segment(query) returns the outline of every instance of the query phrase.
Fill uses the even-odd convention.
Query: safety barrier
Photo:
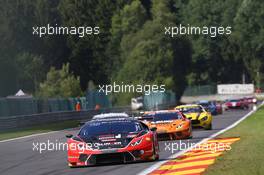
[[[185,89],[183,97],[184,96],[193,96],[208,95],[216,94],[217,91],[216,86],[217,85],[200,85],[198,86],[190,86]]]
[[[85,97],[80,97],[82,98],[70,98],[66,99],[60,98],[42,99],[30,98],[1,98],[0,101],[0,118],[2,117],[11,116],[24,115],[28,115],[35,114],[52,112],[67,111],[74,111],[77,101],[81,101],[82,109],[86,109],[85,106],[86,101]]]
[[[120,107],[118,108],[107,108],[99,110],[76,111],[55,112],[49,113],[45,113],[29,115],[21,115],[17,116],[1,117],[0,120],[0,131],[5,131],[24,128],[35,126],[42,124],[46,124],[50,123],[66,121],[73,120],[89,120],[95,115],[99,113],[116,112],[124,112],[131,113],[131,111],[130,107]]]
[[[132,111],[130,106],[124,106],[126,107],[105,108],[98,110],[93,110],[75,111],[71,111],[55,112],[36,114],[30,115],[8,116],[10,117],[0,117],[0,132],[3,131],[7,131],[20,129],[27,128],[33,126],[37,126],[41,124],[45,124],[74,120],[89,120],[95,115],[100,113],[119,112],[125,112],[131,115],[133,112],[133,115],[135,111]],[[167,104],[162,104],[158,105],[157,109],[167,109],[172,107],[176,104],[172,103],[165,103]]]
[[[75,106],[79,101],[80,103],[82,111],[83,110],[89,110],[94,109],[94,106],[89,105],[87,104],[91,102],[86,100],[86,97],[72,98],[51,98],[47,99],[27,98],[22,98],[16,97],[18,98],[0,98],[0,118],[3,117],[9,116],[28,115],[36,114],[53,112],[68,111],[75,111]],[[105,106],[101,105],[101,107],[106,108],[110,106],[105,105]]]

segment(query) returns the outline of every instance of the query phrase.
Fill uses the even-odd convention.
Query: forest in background
[[[264,3],[260,0],[199,0],[195,1],[187,0],[130,0],[126,1],[120,0],[43,0],[0,0],[0,96],[4,97],[15,93],[18,89],[22,89],[26,92],[42,96],[64,97],[81,95],[91,81],[96,85],[103,84],[110,84],[115,81],[133,84],[165,84],[167,89],[173,90],[176,94],[176,98],[179,99],[187,86],[223,83],[241,83],[243,74],[247,83],[254,83],[257,87],[263,80],[264,66]],[[164,34],[164,27],[168,25],[175,26],[180,24],[198,26],[232,26],[232,34],[218,36],[213,38],[205,35],[180,35],[171,39]],[[100,26],[100,34],[82,37],[71,35],[47,35],[40,38],[32,34],[32,26],[46,26],[47,24],[62,26]],[[61,86],[63,90],[55,89]],[[132,96],[128,95],[124,101]]]

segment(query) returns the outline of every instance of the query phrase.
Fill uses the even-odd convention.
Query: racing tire
[[[209,125],[205,127],[205,130],[212,130],[212,124],[209,124]]]
[[[190,133],[191,133],[189,137],[187,138],[192,139],[193,138],[192,133],[192,129],[193,131],[192,126],[191,124],[190,126]]]
[[[159,154],[157,154],[156,149],[154,143],[153,144],[153,150],[152,161],[156,161],[159,160]]]
[[[186,139],[192,139],[194,137],[191,135]]]

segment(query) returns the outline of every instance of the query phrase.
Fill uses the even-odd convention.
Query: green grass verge
[[[205,174],[208,175],[259,175],[264,174],[264,141],[264,107],[258,110],[258,111],[234,128],[219,137],[240,137],[241,139],[230,146],[232,147],[231,151],[225,152],[222,156],[218,157],[215,163],[206,170]]]
[[[0,132],[0,140],[2,140],[14,138],[25,136],[33,134],[48,132],[53,131],[61,130],[63,129],[77,127],[79,123],[79,121],[74,120],[72,121],[68,121],[56,123],[40,125],[28,128],[11,131],[5,132]]]

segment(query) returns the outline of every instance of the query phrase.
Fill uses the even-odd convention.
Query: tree
[[[237,29],[234,28],[234,19],[236,15],[240,2],[235,0],[227,1],[216,0],[216,1],[211,0],[203,3],[200,1],[190,1],[182,6],[179,10],[182,17],[182,24],[186,26],[189,24],[192,26],[197,26],[201,27],[205,26],[210,27],[217,27],[222,26],[224,27],[231,26],[233,33],[230,35],[220,35],[215,37],[211,37],[206,35],[194,35],[189,37],[193,48],[192,63],[189,67],[191,71],[189,73],[189,82],[193,85],[201,84],[224,83],[237,83],[242,74],[244,69],[243,60],[241,60],[241,56],[237,48],[240,43],[237,43],[234,39],[234,33]],[[177,2],[180,0],[176,0]]]
[[[1,72],[0,81],[5,81],[0,90],[0,94],[9,95],[15,92],[20,88],[24,88],[29,93],[34,93],[37,88],[36,84],[38,84],[42,78],[50,68],[52,66],[58,67],[62,65],[62,63],[67,61],[68,54],[68,50],[66,46],[65,38],[62,36],[58,37],[54,36],[46,36],[40,39],[38,36],[32,35],[33,30],[32,27],[41,26],[45,26],[48,24],[56,24],[60,25],[60,15],[59,17],[57,7],[60,0],[49,1],[47,0],[38,0],[34,1],[30,0],[18,0],[10,1],[4,0],[0,2],[0,20],[1,24],[0,29],[0,35],[1,39],[0,44],[0,68]],[[35,68],[37,67],[41,67],[41,69]],[[35,75],[35,78],[31,77]]]
[[[190,50],[188,45],[185,40],[179,38],[171,39],[163,34],[164,26],[174,24],[174,16],[170,10],[168,2],[162,1],[154,0],[151,9],[151,19],[144,18],[146,12],[140,1],[135,1],[129,5],[126,6],[120,14],[118,22],[125,21],[122,19],[127,17],[125,12],[129,11],[135,18],[134,23],[138,26],[134,31],[132,26],[131,32],[123,32],[120,41],[120,56],[123,63],[114,80],[120,82],[135,84],[165,84],[167,89],[173,89],[176,93],[176,99],[179,100],[185,88],[186,82],[186,63],[188,63],[190,59]],[[127,103],[133,94],[124,97]],[[144,23],[142,23],[142,19],[146,19]],[[144,17],[140,17],[141,14]],[[113,18],[114,21],[117,18]],[[119,24],[122,26],[122,22]],[[117,27],[122,29],[123,27]]]
[[[19,54],[16,58],[16,63],[17,79],[19,88],[30,92],[32,90],[35,92],[38,88],[39,87],[39,83],[43,80],[44,75],[44,71],[43,67],[44,65],[41,56],[37,56],[29,53],[21,53],[23,54]]]
[[[80,85],[80,79],[79,77],[75,77],[71,71],[70,73],[69,67],[69,63],[63,65],[61,70],[56,70],[53,66],[50,70],[47,75],[47,77],[46,81],[40,84],[40,88],[38,94],[38,96],[47,98],[50,97],[76,97],[81,95],[82,93]]]
[[[250,76],[253,82],[259,84],[260,78],[259,80],[259,75],[262,70],[263,73],[264,67],[264,43],[263,45],[264,37],[264,10],[263,12],[264,6],[263,1],[259,0],[253,1],[248,0],[244,0],[239,6],[236,15],[234,19],[235,23],[235,28],[234,39],[239,45],[239,51],[243,61],[244,65],[249,73]]]
[[[67,42],[68,46],[71,50],[71,53],[69,57],[69,61],[71,64],[71,68],[75,74],[81,76],[81,85],[83,89],[86,89],[87,84],[89,80],[93,80],[95,84],[104,84],[109,82],[109,76],[112,67],[109,66],[110,60],[111,59],[106,53],[106,48],[110,38],[111,19],[116,10],[123,7],[123,5],[129,2],[124,1],[120,0],[115,1],[107,0],[99,0],[101,1],[93,0],[84,0],[76,1],[66,0],[64,1],[60,1],[59,10],[63,22],[61,23],[65,26],[77,26],[75,27],[82,26],[100,27],[100,35],[87,35],[82,38],[77,37],[73,35],[67,36]]]
[[[264,37],[263,4],[261,0],[245,0],[241,1],[233,0],[201,0],[197,1],[185,0],[170,0],[166,1],[150,0],[130,0],[126,1],[120,0],[80,0],[76,1],[68,0],[16,0],[12,1],[2,0],[0,4],[0,83],[0,95],[5,96],[13,93],[20,88],[26,89],[27,93],[33,93],[39,88],[35,85],[43,80],[43,76],[53,67],[56,70],[66,63],[70,63],[69,71],[80,78],[81,88],[86,90],[89,80],[93,81],[95,85],[109,83],[113,81],[125,81],[133,83],[165,83],[167,88],[175,91],[178,100],[187,85],[226,83],[238,83],[242,74],[246,74],[246,82],[260,83],[264,70],[263,62],[264,56],[263,35]],[[212,38],[204,35],[182,36],[171,38],[164,35],[164,26],[180,26],[178,24],[196,26],[232,26],[232,34],[227,36],[223,35]],[[83,26],[100,27],[100,35],[87,35],[81,39],[75,35],[46,35],[40,38],[32,33],[32,27],[41,26],[47,26],[48,23],[52,26],[75,27]]]
[[[112,72],[112,77],[116,76],[116,72],[118,72],[119,67],[123,64],[126,58],[126,54],[121,56],[122,52],[121,51],[121,46],[122,40],[126,40],[125,35],[133,35],[139,30],[140,30],[148,18],[147,13],[145,9],[139,0],[135,0],[130,4],[125,5],[124,8],[117,12],[112,18],[112,26],[110,30],[111,34],[110,42],[109,42],[107,50],[107,53],[111,59],[110,66],[111,64],[112,69],[111,74]],[[122,41],[125,42],[127,41]],[[125,48],[128,49],[130,48]]]

